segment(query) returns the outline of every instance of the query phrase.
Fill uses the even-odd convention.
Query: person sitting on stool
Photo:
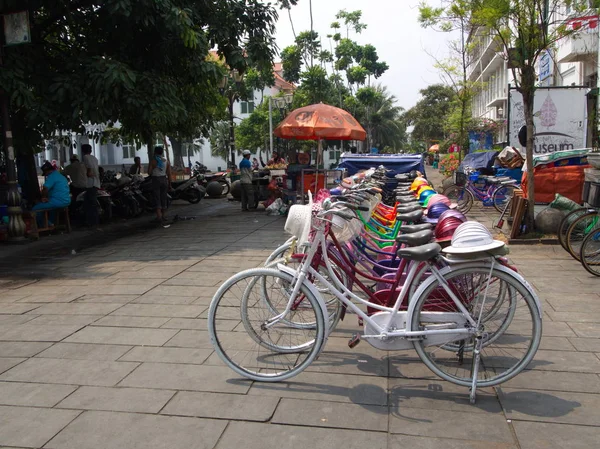
[[[38,212],[48,210],[52,210],[64,208],[69,206],[71,201],[70,193],[67,179],[58,172],[50,162],[46,161],[41,167],[42,172],[46,179],[42,191],[42,198],[41,202],[33,206],[32,211],[36,213],[37,217],[38,227],[43,227],[43,217]],[[55,216],[55,212],[49,212],[48,225],[53,225]]]

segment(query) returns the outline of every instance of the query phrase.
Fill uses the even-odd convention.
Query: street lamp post
[[[226,94],[228,101],[229,136],[229,140],[230,160],[229,164],[231,169],[235,170],[235,134],[234,125],[235,127],[233,108],[235,102],[238,98],[239,94],[237,90],[241,85],[243,77],[238,70],[231,70],[227,76],[224,76],[219,85],[219,89],[222,95]],[[235,82],[235,88],[232,88],[230,81]]]
[[[8,240],[12,242],[25,241],[26,226],[22,218],[21,196],[18,190],[17,181],[17,173],[15,159],[15,152],[13,144],[13,138],[9,112],[9,97],[6,91],[0,90],[0,114],[2,117],[2,125],[4,136],[4,147],[7,158],[8,210],[9,219],[8,228]],[[4,41],[0,47],[0,67],[3,67],[3,54],[4,46],[21,44],[30,42],[29,17],[27,11],[22,11],[14,13],[3,15],[2,26],[2,32],[0,38],[4,37]]]

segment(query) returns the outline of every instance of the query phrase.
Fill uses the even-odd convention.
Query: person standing
[[[156,217],[155,222],[162,223],[167,220],[165,216],[167,208],[167,192],[171,187],[170,177],[171,179],[170,165],[167,160],[163,155],[164,151],[163,147],[158,146],[154,148],[154,155],[148,166],[148,173],[151,178],[154,197],[154,203],[156,210]]]
[[[130,167],[129,171],[129,175],[140,175],[142,174],[142,170],[141,161],[140,157],[134,157],[134,164]]]
[[[97,191],[100,187],[100,179],[98,159],[92,155],[92,147],[88,144],[84,144],[81,146],[83,155],[83,163],[86,168],[87,182],[86,193],[84,199],[84,204],[85,218],[87,226],[98,226],[98,220],[97,197]]]
[[[87,189],[87,170],[85,165],[81,162],[79,160],[78,156],[75,154],[70,157],[70,165],[69,165],[63,169],[62,173],[65,177],[69,177],[71,181],[70,188],[74,201],[79,194]]]
[[[243,212],[255,207],[254,204],[254,191],[252,183],[252,164],[250,160],[251,151],[247,150],[243,150],[243,157],[239,164],[240,172],[241,194],[241,207]]]

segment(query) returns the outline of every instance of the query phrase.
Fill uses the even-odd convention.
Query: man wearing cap
[[[46,179],[42,191],[42,198],[41,202],[33,206],[32,211],[36,212],[38,211],[58,209],[68,207],[71,201],[68,183],[66,178],[57,171],[50,162],[46,161],[41,167],[42,172]],[[41,226],[43,221],[41,216],[38,216],[38,225]],[[52,224],[54,214],[49,215],[49,224]]]
[[[251,152],[248,150],[243,150],[243,157],[239,164],[240,172],[241,194],[241,203],[242,211],[248,211],[251,209],[255,208],[254,203],[254,192],[252,182],[252,164],[250,161]]]
[[[71,180],[70,188],[74,198],[76,199],[78,195],[82,192],[86,190],[87,186],[87,169],[84,164],[80,162],[78,156],[75,154],[70,157],[70,165],[69,165],[63,169],[62,173],[64,176],[68,176]]]

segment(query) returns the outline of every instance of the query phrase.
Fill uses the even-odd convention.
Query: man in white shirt
[[[65,177],[69,177],[71,180],[70,189],[73,196],[73,201],[75,201],[77,196],[82,192],[87,189],[87,170],[84,164],[80,162],[78,156],[75,154],[70,157],[70,165],[69,165],[63,169],[62,173]]]
[[[86,224],[89,226],[98,226],[97,196],[97,191],[100,187],[99,171],[97,158],[91,154],[92,150],[91,145],[87,144],[82,144],[83,162],[87,170],[87,180],[86,193],[84,201],[84,208],[86,220]]]

